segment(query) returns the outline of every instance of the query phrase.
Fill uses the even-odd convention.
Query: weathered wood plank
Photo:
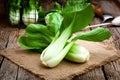
[[[9,29],[4,30],[6,29],[1,27],[3,26],[1,24],[0,27],[0,50],[1,50],[7,47],[5,46],[7,45],[10,32]],[[0,56],[0,67],[2,64],[3,57],[1,56]]]
[[[4,59],[1,65],[0,72],[0,80],[16,80],[17,76],[18,66],[13,63],[5,58]],[[1,35],[2,33],[1,38],[2,36],[2,41],[0,42],[1,46],[1,50],[2,49],[6,48],[8,44],[11,44],[9,43],[14,44],[15,40],[14,42],[14,35],[16,35],[15,30],[10,28],[2,28],[1,31]],[[10,46],[11,45],[8,46],[9,48]],[[12,45],[11,46],[12,48]]]
[[[113,62],[111,62],[111,63],[104,66],[105,74],[108,79],[109,80],[120,80],[120,60],[117,61]]]
[[[113,28],[108,29],[111,31],[113,40],[112,42],[114,45],[116,49],[120,50],[120,27],[119,29]]]
[[[3,28],[2,29],[0,25],[0,49],[2,49],[6,48],[6,47],[8,40],[10,32],[8,29]]]
[[[110,13],[114,16],[116,16],[120,15],[120,8],[115,4],[115,0],[100,0],[102,9],[104,12]]]
[[[19,68],[18,72],[18,76],[17,80],[44,80],[28,72],[22,68]]]
[[[0,56],[0,65],[1,65],[3,58],[4,57]]]
[[[13,31],[11,31],[8,42],[7,47],[8,48],[16,48],[14,47],[18,46],[18,40],[19,34],[19,30],[20,29],[17,28],[13,29]]]
[[[101,68],[96,68],[96,69],[89,72],[85,74],[78,76],[74,77],[73,80],[105,80],[105,78]]]
[[[0,69],[0,80],[16,80],[17,74],[18,66],[17,66],[10,61],[6,59],[5,58]]]

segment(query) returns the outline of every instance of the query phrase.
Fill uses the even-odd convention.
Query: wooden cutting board
[[[32,52],[28,50],[21,48],[21,47],[9,49],[6,49],[1,52],[1,55],[7,58],[21,67],[38,76],[43,79],[50,80],[59,80],[63,79],[61,80],[71,79],[73,76],[82,74],[88,72],[90,70],[96,68],[94,67],[98,67],[107,63],[115,60],[119,58],[120,56],[118,55],[119,51],[118,51],[114,48],[109,46],[109,47],[102,44],[93,42],[82,41],[78,40],[80,41],[77,41],[77,44],[81,45],[85,47],[90,51],[91,55],[90,60],[87,62],[82,64],[74,63],[64,60],[56,67],[54,68],[47,68],[42,65],[41,66],[41,62],[39,58],[40,56],[40,54],[35,52]]]

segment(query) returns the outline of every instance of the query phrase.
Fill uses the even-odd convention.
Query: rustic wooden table
[[[73,80],[120,80],[120,58],[119,60],[112,62],[109,63],[103,66],[96,68],[95,69],[90,71],[87,73],[82,75],[78,75],[74,77],[73,76]],[[41,80],[40,78],[30,73],[17,65],[5,58],[1,56],[0,57],[0,80]],[[0,24],[0,51],[6,48],[12,48],[17,46],[18,45],[17,40],[19,36],[24,34],[24,29],[18,28],[17,27],[15,28],[6,26],[7,24],[1,21]],[[117,17],[115,16],[120,16],[120,3],[115,0],[99,0],[101,4],[102,9],[106,12],[106,11],[110,13],[114,16]],[[110,30],[112,34],[112,38],[110,38],[110,40],[106,42],[103,43],[105,44],[109,44],[114,45],[117,50],[120,50],[120,27],[110,27],[112,28],[107,28]],[[93,22],[92,23],[92,24],[96,24],[101,22],[101,19],[97,17],[95,17]]]

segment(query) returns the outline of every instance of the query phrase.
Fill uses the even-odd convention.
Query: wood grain
[[[93,70],[88,73],[81,75],[76,76],[72,79],[75,80],[105,80],[104,73],[103,75],[102,68],[97,68]]]
[[[8,42],[10,31],[8,29],[4,28],[1,28],[0,26],[0,50],[6,48]]]
[[[4,57],[0,56],[0,66],[1,66],[3,58]]]
[[[118,7],[115,3],[115,0],[100,0],[101,5],[103,12],[111,13],[115,18],[116,16],[120,15],[120,11],[119,13],[120,9],[119,7],[120,7],[119,5]]]
[[[6,59],[5,58],[0,69],[0,80],[16,80],[17,76],[17,74],[18,66],[14,64],[10,61]]]
[[[119,80],[120,78],[120,60],[113,62],[111,62],[111,63],[104,66],[105,74],[108,79],[109,80]]]
[[[18,41],[19,33],[19,29],[18,28],[14,28],[13,31],[11,31],[8,42],[7,47],[8,48],[16,48],[14,47],[18,46]]]

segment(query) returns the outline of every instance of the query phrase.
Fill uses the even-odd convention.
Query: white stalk
[[[71,30],[72,26],[71,27],[72,23],[68,28],[65,29],[57,40],[56,40],[45,49],[42,53],[40,57],[41,60],[43,65],[44,65],[48,67],[56,67],[54,66],[58,65],[59,62],[65,57],[66,53],[63,53],[63,50],[65,46],[67,41],[71,34]]]
[[[41,55],[41,60],[44,61],[42,60],[46,61],[51,59],[52,58],[53,58],[60,53],[60,52],[64,47],[71,33],[69,30],[72,30],[70,28],[66,28],[66,29],[59,38],[52,43],[52,44],[47,47],[48,48],[44,50]]]
[[[45,61],[42,61],[42,65],[43,64],[48,67],[54,67],[58,65],[63,59],[69,51],[74,43],[75,42],[72,42],[67,45],[65,47],[61,52],[49,60]],[[52,54],[51,53],[51,55],[52,55]]]
[[[84,47],[77,44],[74,44],[71,49],[65,57],[66,59],[70,61],[79,63],[83,63],[89,60],[90,56],[90,54],[88,50]]]

